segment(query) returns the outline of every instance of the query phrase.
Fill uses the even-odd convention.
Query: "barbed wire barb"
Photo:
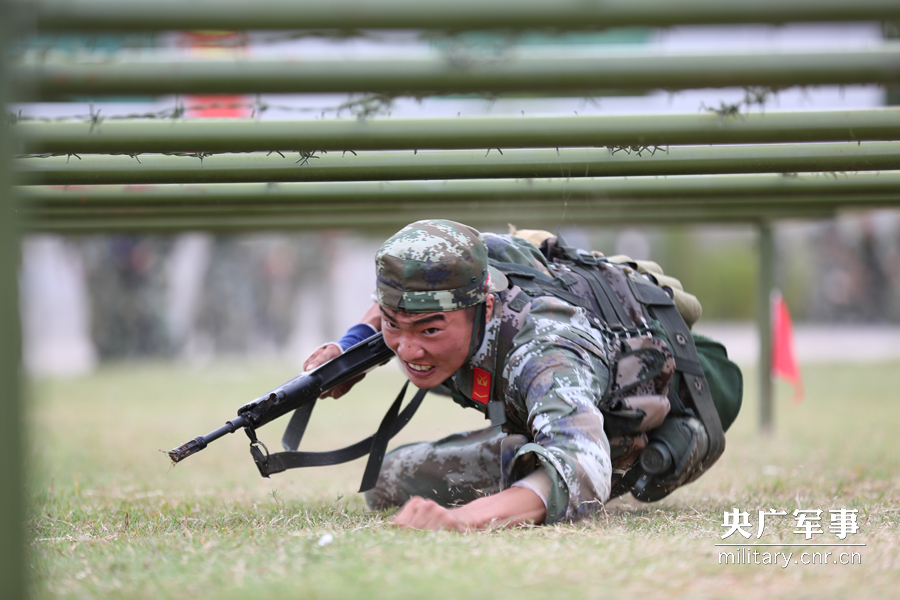
[[[309,152],[301,151],[297,151],[301,158],[296,161],[295,160],[295,164],[300,164],[300,166],[307,165],[310,158],[314,158],[318,159],[319,157],[315,156],[315,151]]]

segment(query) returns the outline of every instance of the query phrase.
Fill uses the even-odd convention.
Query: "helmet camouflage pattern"
[[[386,241],[376,254],[376,272],[377,278],[376,301],[384,307],[407,312],[445,312],[467,308],[484,302],[488,294],[506,289],[508,284],[505,276],[488,264],[488,250],[481,234],[469,226],[446,220],[423,220],[408,225]]]

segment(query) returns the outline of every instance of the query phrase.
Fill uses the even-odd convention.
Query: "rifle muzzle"
[[[167,452],[167,454],[174,464],[179,462],[185,458],[207,447],[208,443],[204,437],[205,436],[198,436],[192,440],[178,447]]]
[[[232,433],[238,429],[245,427],[250,423],[248,419],[243,416],[240,416],[230,421],[223,426],[204,436],[199,436],[174,449],[171,450],[166,453],[172,461],[173,465],[187,457],[200,451],[207,447],[209,443],[227,434]]]

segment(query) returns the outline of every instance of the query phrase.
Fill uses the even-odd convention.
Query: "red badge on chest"
[[[472,398],[476,401],[483,404],[487,404],[490,398],[491,376],[487,371],[479,368],[474,368],[474,377],[472,393]]]

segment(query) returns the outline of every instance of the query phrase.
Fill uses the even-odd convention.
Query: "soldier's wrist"
[[[377,333],[376,329],[371,325],[366,323],[359,323],[350,327],[340,339],[336,342],[332,342],[340,347],[342,352],[354,345],[368,338]]]

